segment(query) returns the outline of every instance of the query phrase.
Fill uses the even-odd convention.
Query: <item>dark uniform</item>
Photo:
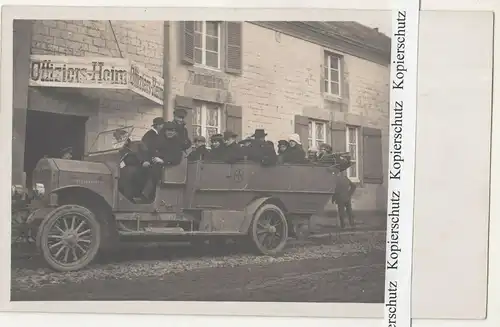
[[[194,138],[195,147],[196,148],[192,150],[188,156],[188,160],[191,161],[196,161],[203,160],[207,157],[208,153],[208,149],[207,149],[205,144],[206,140],[204,136],[198,136]]]
[[[248,138],[242,140],[238,142],[238,144],[240,147],[241,154],[245,160],[246,159],[247,159],[249,154],[249,150],[250,146],[253,141],[253,139],[252,139],[248,137]]]
[[[143,189],[147,180],[147,168],[143,168],[143,163],[149,159],[148,156],[147,149],[141,141],[129,141],[120,151],[120,177],[118,183],[119,190],[124,196],[131,200],[136,197],[140,197]]]
[[[164,123],[165,123],[163,118],[159,117],[158,117],[153,120],[152,129],[151,129],[145,133],[141,140],[148,150],[148,152],[150,159],[154,157],[155,156],[155,152],[158,145],[159,135],[160,130],[163,128]]]
[[[180,141],[185,145],[182,146],[186,149],[190,148],[192,145],[187,128],[186,129],[184,120],[187,115],[187,111],[182,108],[178,108],[174,110],[174,118],[173,122],[175,123],[176,128],[175,128]]]
[[[340,227],[343,228],[345,227],[345,219],[346,213],[349,220],[349,225],[354,228],[354,219],[352,211],[351,199],[354,192],[356,188],[356,184],[351,181],[343,172],[339,177],[336,185],[335,192],[332,198],[332,202],[336,202],[337,206],[340,223]]]
[[[278,147],[277,151],[278,157],[278,163],[282,164],[284,161],[283,155],[287,148],[288,148],[289,144],[287,140],[279,140],[278,143]]]
[[[177,134],[177,128],[173,122],[166,122],[164,128],[160,133],[160,137],[158,145],[157,150],[158,157],[164,161],[164,166],[173,165],[177,165],[181,163],[183,157],[184,151],[188,149],[191,146],[186,143],[184,139]],[[175,134],[169,135],[168,131],[175,131]]]
[[[231,163],[231,164],[244,159],[243,150],[242,152],[241,148],[236,141],[237,134],[230,131],[226,131],[223,136],[226,143],[223,153],[223,160],[227,163]]]
[[[263,129],[256,129],[254,134],[252,136],[254,139],[249,147],[248,152],[248,159],[253,161],[258,162],[264,165],[273,165],[277,163],[277,155],[275,151],[273,142],[264,140],[267,135]]]
[[[309,162],[306,158],[305,152],[300,144],[297,144],[293,147],[288,147],[286,151],[282,154],[284,163],[297,164],[301,164]]]
[[[211,143],[211,148],[207,156],[208,160],[215,161],[220,161],[224,160],[225,145],[223,141],[224,139],[222,134],[215,134],[210,137]],[[214,143],[218,143],[220,145],[216,146],[215,147]]]

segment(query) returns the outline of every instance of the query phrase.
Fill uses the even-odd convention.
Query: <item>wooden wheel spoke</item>
[[[77,234],[78,237],[80,237],[89,233],[90,232],[92,231],[90,229],[86,229],[88,230],[84,230],[83,232]]]
[[[76,216],[72,216],[71,225],[71,230],[74,230],[76,220]]]
[[[60,235],[48,235],[48,238],[51,239],[62,239],[62,236]]]
[[[63,245],[56,253],[54,256],[54,258],[58,258],[59,256],[66,247],[66,246]]]
[[[78,259],[77,252],[76,254],[76,249],[74,248],[72,248],[72,251],[73,261],[77,261]]]
[[[49,246],[49,249],[52,249],[60,245],[63,245],[63,241],[59,241],[59,242],[53,244]]]
[[[68,224],[67,223],[66,217],[63,217],[62,220],[63,220],[65,229],[68,230],[69,228]]]
[[[69,254],[70,250],[69,247],[65,247],[65,251],[63,260],[67,263],[68,262]]]
[[[77,240],[77,243],[83,242],[84,243],[90,244],[92,241],[88,239],[81,238]]]
[[[54,226],[62,235],[64,232],[59,226],[55,224]]]
[[[78,247],[82,252],[82,254],[84,254],[88,251],[84,249],[80,244],[76,243],[76,247]]]
[[[81,228],[85,223],[85,222],[86,221],[82,220],[79,225],[78,225],[74,231],[77,233],[78,233]]]

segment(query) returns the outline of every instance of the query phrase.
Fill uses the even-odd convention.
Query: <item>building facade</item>
[[[199,22],[79,21],[27,21],[18,23],[17,32],[21,37],[15,47],[16,90],[14,108],[13,179],[22,174],[18,167],[23,167],[28,174],[34,158],[42,154],[27,154],[40,146],[29,145],[30,134],[43,133],[43,128],[30,127],[61,116],[81,117],[79,129],[81,154],[92,145],[92,141],[100,131],[130,125],[138,127],[136,137],[141,135],[157,115],[170,118],[173,107],[182,106],[188,109],[188,128],[191,134],[208,136],[229,129],[244,137],[251,135],[256,128],[264,128],[274,142],[296,131],[300,136],[305,148],[316,147],[323,142],[331,144],[338,151],[350,151],[356,163],[349,170],[349,177],[359,184],[353,204],[355,210],[384,211],[386,206],[386,179],[388,148],[390,39],[374,30],[352,22]],[[45,61],[61,68],[60,78],[48,78],[42,83],[39,71]],[[131,82],[123,86],[121,74],[129,74]],[[76,76],[84,70],[87,80],[78,81]],[[40,113],[51,113],[53,118],[40,118]],[[67,121],[67,125],[76,126],[73,122]]]

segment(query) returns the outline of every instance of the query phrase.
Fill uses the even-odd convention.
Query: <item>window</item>
[[[309,123],[309,139],[308,137],[309,143],[309,148],[310,150],[313,146],[314,147],[319,150],[319,145],[323,143],[326,143],[326,124],[323,122],[310,120]]]
[[[347,126],[346,131],[346,150],[350,153],[353,164],[347,171],[347,176],[351,179],[355,180],[359,180],[359,159],[358,161],[359,155],[359,127],[353,126]]]
[[[324,70],[325,68],[324,75],[324,92],[336,96],[340,96],[341,94],[340,86],[341,76],[340,71],[341,63],[341,59],[339,56],[326,52],[325,55]]]
[[[202,21],[196,21],[195,24],[194,47],[194,60],[196,64],[218,69],[220,68],[220,25],[218,22]]]
[[[193,136],[204,136],[208,140],[211,136],[215,134],[220,133],[221,127],[221,111],[220,107],[216,104],[208,103],[204,103],[198,102],[195,106],[193,117]]]

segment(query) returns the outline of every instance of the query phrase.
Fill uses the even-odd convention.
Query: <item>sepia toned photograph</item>
[[[360,20],[251,21],[13,20],[13,61],[11,245],[11,301],[183,301],[353,303],[384,303],[384,293],[387,202],[390,68],[391,34],[390,12],[373,11],[373,17]]]

